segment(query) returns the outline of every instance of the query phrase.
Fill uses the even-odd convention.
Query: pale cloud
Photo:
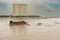
[[[0,0],[0,2],[4,2],[11,3],[25,3],[29,0]]]
[[[4,2],[11,3],[35,3],[33,2],[37,3],[40,2],[38,3],[43,3],[47,0],[0,0],[0,2]]]

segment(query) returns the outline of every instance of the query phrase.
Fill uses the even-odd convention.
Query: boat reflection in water
[[[10,25],[10,32],[11,30],[13,37],[12,35],[12,40],[22,40],[26,39],[26,31],[25,26],[13,26],[11,27]]]

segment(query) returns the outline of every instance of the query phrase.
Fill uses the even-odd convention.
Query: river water
[[[33,19],[35,20],[25,20],[30,23],[27,23],[31,25],[29,26],[30,25],[20,26],[9,26],[9,20],[0,20],[0,40],[60,40],[60,24],[58,23],[54,23],[54,22],[59,22],[59,20],[57,21],[57,18],[56,20],[52,19],[53,20],[49,19],[35,19],[37,20]],[[39,22],[43,23],[41,24],[43,25],[37,25],[39,26],[35,25]]]

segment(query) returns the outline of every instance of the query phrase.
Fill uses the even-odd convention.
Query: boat
[[[22,25],[22,26],[27,24],[27,22],[23,21],[13,22],[15,21],[10,21],[9,25],[10,23],[10,26],[16,25],[14,26],[18,25]]]

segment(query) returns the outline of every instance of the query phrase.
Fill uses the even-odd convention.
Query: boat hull
[[[10,23],[10,26],[16,25],[14,26],[20,25],[18,26],[25,25],[27,24],[27,22],[23,21],[18,22],[10,21],[9,25]]]

